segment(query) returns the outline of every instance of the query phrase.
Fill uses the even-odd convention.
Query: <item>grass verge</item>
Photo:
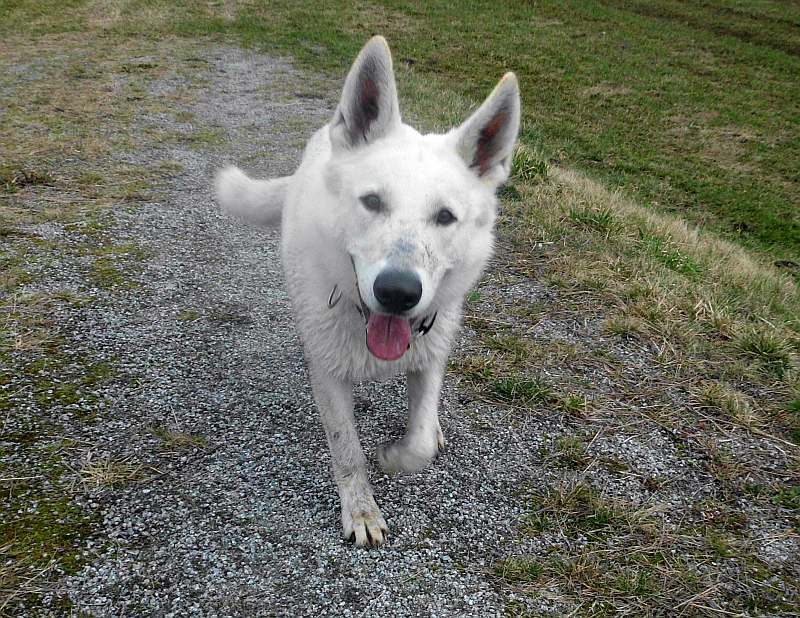
[[[87,496],[134,481],[140,471],[128,460],[108,459],[80,463],[82,456],[94,446],[85,440],[97,418],[109,412],[111,383],[124,382],[113,358],[98,358],[80,329],[95,308],[134,290],[146,254],[136,243],[116,243],[113,211],[132,210],[181,170],[168,162],[156,162],[146,168],[127,163],[124,156],[139,146],[135,139],[172,139],[170,135],[133,136],[129,125],[137,113],[168,113],[171,105],[189,95],[183,90],[157,98],[146,90],[151,79],[169,68],[166,58],[192,56],[178,41],[138,41],[124,36],[103,36],[90,28],[79,35],[64,31],[61,10],[80,12],[81,6],[6,3],[0,9],[3,28],[9,13],[21,11],[35,24],[50,23],[57,32],[30,38],[18,31],[0,42],[0,92],[3,121],[0,131],[0,340],[0,544],[0,615],[32,612],[43,594],[58,595],[53,582],[80,568],[84,561],[84,541],[98,523],[97,505],[86,509]],[[199,132],[195,140],[198,147],[214,142],[214,134]],[[69,602],[54,600],[49,607],[69,612]]]
[[[575,615],[593,616],[616,615],[629,616],[726,614],[732,610],[746,615],[791,612],[795,606],[787,595],[786,582],[772,573],[734,531],[744,524],[735,514],[722,526],[667,526],[654,510],[609,499],[584,482],[556,487],[544,495],[536,496],[525,527],[527,533],[549,547],[545,557],[514,557],[498,562],[496,574],[505,582],[530,595],[540,595],[569,607]],[[727,579],[720,574],[734,571],[739,577]]]

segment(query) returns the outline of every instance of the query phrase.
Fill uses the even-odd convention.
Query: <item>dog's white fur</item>
[[[300,166],[291,177],[255,181],[233,166],[220,172],[215,185],[221,209],[257,225],[274,225],[282,218],[282,256],[287,283],[311,375],[312,387],[332,455],[332,469],[341,500],[343,532],[359,545],[383,543],[388,529],[373,496],[353,416],[352,383],[365,379],[383,379],[402,372],[407,375],[409,416],[405,437],[379,449],[378,462],[388,472],[421,470],[444,444],[437,411],[440,388],[452,340],[459,325],[465,295],[476,282],[492,252],[497,187],[507,179],[519,126],[520,104],[516,77],[508,72],[480,108],[460,126],[443,135],[423,135],[401,122],[389,48],[382,37],[374,37],[361,50],[346,79],[341,100],[331,122],[310,137]],[[387,267],[415,272],[423,286],[419,303],[405,315],[415,327],[436,318],[428,334],[415,336],[406,354],[391,362],[373,357],[365,343],[365,322],[361,311],[383,312],[372,290],[376,276]],[[380,196],[380,210],[368,209],[361,198],[369,194]],[[457,220],[445,225],[436,221],[441,209],[449,209]]]

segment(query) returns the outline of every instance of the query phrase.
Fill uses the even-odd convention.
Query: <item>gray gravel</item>
[[[520,438],[495,410],[461,405],[453,388],[446,389],[440,411],[449,449],[428,470],[413,476],[390,479],[373,470],[376,497],[391,527],[390,543],[380,550],[360,550],[341,540],[338,500],[328,469],[327,446],[312,402],[306,371],[283,286],[276,233],[253,231],[217,213],[211,199],[211,177],[224,162],[234,159],[262,177],[289,173],[299,160],[303,138],[330,117],[336,84],[320,98],[290,96],[307,85],[287,62],[222,47],[209,53],[205,85],[195,92],[193,127],[168,116],[139,118],[139,129],[170,127],[184,132],[201,126],[221,131],[227,139],[214,150],[141,142],[139,151],[123,159],[132,164],[155,166],[162,160],[178,161],[185,171],[150,203],[115,215],[114,233],[120,243],[135,242],[149,254],[141,270],[131,273],[139,287],[105,297],[105,306],[90,309],[81,327],[80,344],[100,358],[110,358],[129,379],[108,396],[101,417],[82,437],[94,446],[83,456],[140,464],[143,478],[123,488],[87,495],[84,506],[102,511],[102,526],[85,548],[89,565],[63,583],[76,610],[99,616],[140,615],[390,615],[483,616],[500,614],[505,600],[491,584],[491,565],[510,539],[523,507],[518,489],[536,472],[525,463],[537,448],[536,437]],[[381,442],[402,435],[405,403],[402,383],[360,385],[357,392],[359,428],[368,457]],[[152,427],[167,427],[205,437],[209,446],[169,456],[153,434]],[[151,85],[151,92],[164,95],[186,85],[177,72]]]

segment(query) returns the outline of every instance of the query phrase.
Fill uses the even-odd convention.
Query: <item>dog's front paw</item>
[[[444,439],[440,429],[434,442],[426,443],[406,437],[393,443],[385,444],[377,449],[377,459],[380,466],[387,474],[408,473],[417,472],[425,468],[436,455],[439,448],[444,447]]]
[[[388,539],[388,527],[374,499],[370,498],[368,500],[354,502],[350,504],[342,504],[342,521],[344,538],[355,542],[356,546],[380,546]]]

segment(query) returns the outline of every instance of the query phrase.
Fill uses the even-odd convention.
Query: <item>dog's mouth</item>
[[[438,313],[418,319],[410,319],[397,315],[373,313],[366,305],[358,291],[359,305],[356,306],[365,321],[366,331],[366,345],[371,354],[380,360],[391,361],[397,360],[403,356],[410,347],[412,340],[420,336],[424,336],[432,328]]]

